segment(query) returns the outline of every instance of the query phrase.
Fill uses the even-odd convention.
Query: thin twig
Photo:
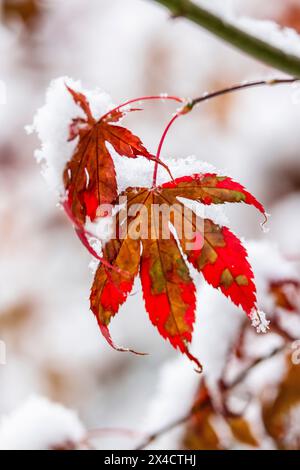
[[[193,108],[200,103],[208,100],[214,98],[230,93],[251,88],[263,86],[273,86],[287,84],[292,84],[300,81],[299,78],[294,77],[290,79],[276,79],[278,78],[266,80],[251,81],[225,88],[211,93],[207,93],[197,98],[191,100],[187,105],[187,112]]]
[[[148,435],[146,439],[137,447],[136,446],[135,450],[142,450],[162,435],[165,434],[170,431],[182,424],[183,424],[187,421],[198,412],[203,410],[207,405],[207,403],[206,402],[194,407],[193,407],[191,411],[185,415],[167,424],[158,431],[152,434]]]
[[[171,127],[175,122],[179,116],[182,116],[189,113],[193,108],[201,103],[220,96],[239,91],[262,86],[271,86],[287,84],[292,84],[300,81],[299,78],[294,77],[289,79],[282,79],[278,78],[266,80],[259,80],[247,82],[235,85],[211,92],[212,93],[206,93],[199,97],[190,100],[185,103],[181,109],[176,112],[166,127],[160,140],[156,156],[155,166],[154,166],[152,187],[155,187],[157,178],[158,165],[161,161],[160,157],[163,145],[165,141],[167,135]],[[183,98],[180,102],[184,102]]]
[[[287,347],[286,343],[283,345],[278,347],[273,350],[267,355],[256,359],[244,370],[231,382],[228,384],[225,383],[224,387],[226,391],[230,391],[245,380],[249,374],[253,369],[254,368],[264,362],[272,358],[276,355],[284,351]]]

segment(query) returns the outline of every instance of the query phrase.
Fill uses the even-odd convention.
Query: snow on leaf
[[[85,118],[79,117],[73,119],[70,128],[69,141],[79,137],[78,144],[70,161],[66,164],[63,177],[64,185],[68,195],[68,204],[77,224],[83,225],[88,217],[93,221],[99,216],[98,211],[99,206],[113,203],[117,195],[117,185],[116,174],[113,160],[106,144],[110,144],[119,155],[131,158],[142,156],[150,160],[156,160],[142,144],[141,140],[127,129],[115,124],[129,111],[133,111],[137,109],[130,109],[123,112],[119,110],[113,110],[97,120],[93,117],[88,100],[82,93],[78,92],[67,86],[68,90],[76,103],[85,114]],[[163,163],[159,163],[166,167]]]
[[[256,329],[257,333],[266,333],[269,328],[270,321],[267,320],[264,312],[256,309],[254,307],[250,314],[251,323],[254,328]]]

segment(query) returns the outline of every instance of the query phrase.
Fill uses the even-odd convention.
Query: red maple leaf
[[[141,156],[153,161],[157,160],[143,145],[140,139],[126,128],[116,124],[127,112],[138,110],[133,108],[122,111],[117,108],[108,113],[97,120],[93,117],[88,100],[83,94],[76,91],[67,86],[67,88],[74,100],[84,112],[85,118],[78,117],[73,120],[70,126],[70,134],[69,141],[79,137],[78,144],[70,161],[66,164],[63,177],[67,196],[65,207],[76,226],[83,226],[88,216],[92,221],[98,216],[103,216],[99,209],[101,205],[111,204],[117,198],[117,183],[114,162],[107,146],[109,143],[119,155],[134,159]],[[159,163],[169,171],[167,166],[159,160]]]
[[[226,227],[221,227],[209,219],[200,219],[193,211],[185,212],[183,203],[177,198],[185,198],[207,204],[219,204],[229,202],[242,202],[255,206],[261,213],[265,214],[263,206],[239,184],[227,177],[223,177],[212,174],[196,174],[177,179],[154,188],[128,188],[122,195],[127,197],[127,209],[126,224],[120,222],[120,213],[115,216],[117,231],[116,238],[106,243],[103,253],[105,260],[116,269],[112,270],[100,263],[96,273],[90,296],[91,308],[97,319],[102,332],[110,344],[114,347],[108,329],[111,318],[116,314],[132,289],[135,277],[140,273],[145,306],[152,322],[163,337],[168,339],[172,345],[183,352],[201,368],[199,361],[190,354],[188,346],[192,338],[196,301],[195,286],[190,274],[188,263],[193,265],[213,287],[217,288],[235,304],[242,307],[249,317],[256,306],[256,293],[251,266],[247,260],[247,252],[238,238]],[[172,209],[168,222],[161,216],[153,217],[152,208],[164,205]],[[137,227],[141,228],[141,209],[137,213],[133,210],[135,205],[144,208],[147,214],[147,233],[144,237],[141,229],[137,232]],[[178,220],[193,236],[192,240],[186,236],[186,231],[178,231]],[[171,222],[174,230],[169,231],[169,236],[165,238],[165,231]]]

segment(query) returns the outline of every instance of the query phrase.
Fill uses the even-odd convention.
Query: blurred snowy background
[[[164,92],[187,97],[200,96],[203,92],[246,80],[282,75],[244,56],[184,19],[171,20],[166,11],[154,2],[139,0],[1,0],[0,46],[0,340],[6,343],[6,364],[0,367],[0,448],[35,448],[56,447],[65,442],[84,439],[85,431],[100,428],[123,428],[142,433],[155,428],[186,411],[192,404],[194,373],[188,361],[175,367],[179,353],[160,337],[149,321],[143,306],[139,283],[112,325],[112,334],[117,343],[151,353],[146,358],[118,353],[110,349],[102,337],[89,308],[88,298],[93,274],[88,267],[91,259],[74,235],[72,228],[43,179],[32,153],[40,145],[35,135],[27,136],[23,126],[30,124],[37,109],[44,104],[46,90],[51,80],[64,75],[80,80],[86,89],[99,87],[110,94],[116,104],[128,98]],[[289,260],[288,276],[297,278],[300,258],[300,231],[299,220],[300,198],[300,86],[253,90],[226,96],[204,104],[176,123],[167,140],[163,156],[178,159],[192,155],[221,169],[242,183],[262,201],[271,215],[268,235],[262,232],[256,212],[249,208],[234,207],[226,212],[235,231],[247,239],[275,242],[282,257]],[[218,364],[217,346],[231,330],[231,314],[228,301],[220,301],[220,294],[202,286],[202,281],[197,278],[201,297],[196,328],[204,328],[206,335],[195,335],[194,346],[204,364],[214,355],[210,368]],[[267,19],[300,30],[300,6],[298,0],[245,0],[225,1],[221,4],[251,18]],[[142,118],[133,115],[129,119],[131,128],[142,137],[148,148],[154,152],[163,128],[174,108],[173,103],[147,104]],[[132,448],[141,437],[129,434],[125,436],[102,432],[96,447]],[[275,251],[266,248],[253,255],[259,272],[262,260],[271,261]],[[269,280],[279,278],[275,261],[268,269]],[[177,434],[164,445],[171,448],[179,447]],[[54,404],[50,400],[75,411],[79,417]],[[161,377],[170,385],[167,397]],[[196,171],[194,162],[192,170],[186,165],[184,173]],[[191,385],[188,394],[184,386],[190,379]],[[222,319],[222,329],[216,329]],[[172,385],[175,375],[178,384]]]

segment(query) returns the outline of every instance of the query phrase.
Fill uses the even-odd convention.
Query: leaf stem
[[[160,156],[164,141],[170,128],[175,121],[175,120],[181,115],[177,112],[172,118],[167,125],[160,140],[156,156],[156,159],[154,167],[153,175],[152,188],[156,187],[157,174],[158,170],[158,164],[160,160]]]
[[[154,0],[158,3],[168,8],[173,17],[183,17],[197,24],[228,43],[254,58],[268,65],[284,72],[290,75],[300,77],[300,58],[292,54],[290,54],[244,31],[223,18],[213,13],[189,0]]]
[[[171,127],[174,123],[178,117],[189,113],[193,108],[201,103],[220,96],[239,91],[262,86],[273,86],[287,84],[292,84],[300,81],[300,78],[292,77],[294,78],[280,79],[276,78],[274,79],[253,81],[242,83],[221,89],[210,93],[206,93],[201,96],[188,101],[184,105],[172,118],[165,129],[162,136],[158,147],[154,169],[153,176],[153,180],[152,187],[156,186],[157,175],[158,169],[158,165],[160,161],[161,151],[167,135]],[[185,100],[180,100],[183,102]]]
[[[109,111],[101,117],[101,120],[103,120],[109,116],[111,114],[118,111],[122,108],[138,102],[145,101],[158,100],[162,101],[169,100],[175,101],[181,104],[184,100],[183,99],[179,97],[166,94],[159,94],[161,95],[156,95],[144,96],[128,100]]]

